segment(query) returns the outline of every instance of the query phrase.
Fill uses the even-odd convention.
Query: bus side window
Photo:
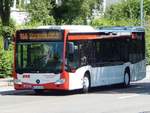
[[[72,67],[75,68],[77,68],[79,63],[78,56],[79,56],[78,53],[79,55],[78,50],[78,43],[76,42],[69,42],[67,45],[67,64]]]
[[[89,59],[90,55],[89,54],[89,50],[91,49],[88,41],[82,41],[82,43],[81,41],[79,45],[80,57],[80,65],[83,66],[88,64]]]

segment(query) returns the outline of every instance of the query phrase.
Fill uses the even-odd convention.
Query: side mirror
[[[69,54],[74,54],[75,48],[75,46],[73,42],[69,42],[68,44],[69,50]]]
[[[11,37],[10,39],[10,37],[5,37],[3,42],[4,42],[3,46],[4,44],[4,50],[8,50],[10,42]]]

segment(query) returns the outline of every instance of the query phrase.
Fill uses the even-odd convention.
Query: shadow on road
[[[136,83],[132,83],[130,87],[126,88],[123,88],[121,85],[117,85],[105,86],[93,88],[90,90],[89,94],[120,94],[124,93],[135,94],[141,94],[150,95],[150,82],[138,82]],[[4,96],[8,95],[12,95],[16,96],[14,95],[25,96],[66,96],[73,95],[82,94],[81,91],[82,90],[68,91],[46,91],[40,94],[36,94],[34,91],[30,90],[23,90],[21,91],[8,91],[0,92],[0,94]]]
[[[4,91],[0,92],[0,95],[4,96],[11,95],[29,95],[29,94],[33,93],[33,91],[27,90],[21,90],[23,91],[19,90],[21,91],[11,90],[9,91]]]
[[[50,91],[46,91],[40,94],[35,93],[33,90],[14,90],[10,91],[6,91],[0,92],[0,95],[5,96],[11,95],[12,96],[69,96],[70,95],[81,94],[81,91],[80,90],[70,91],[58,91],[54,90]]]
[[[132,83],[128,88],[124,88],[120,85],[114,85],[102,87],[93,88],[90,93],[97,94],[120,94],[124,93],[133,94],[141,94],[150,95],[150,82],[142,82],[138,83]]]

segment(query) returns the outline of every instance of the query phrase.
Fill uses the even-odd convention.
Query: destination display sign
[[[30,41],[34,40],[32,41],[36,40],[34,41],[43,40],[62,40],[63,34],[62,36],[62,32],[58,31],[54,31],[40,32],[33,32],[35,31],[31,32],[30,31],[28,32],[18,32],[18,39],[20,40],[24,40],[26,41],[30,40],[28,41],[32,40]]]

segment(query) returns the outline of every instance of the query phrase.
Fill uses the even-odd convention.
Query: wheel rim
[[[89,81],[88,77],[84,77],[83,80],[83,88],[84,90],[88,90],[89,86]]]
[[[126,86],[129,85],[129,74],[127,72],[125,75],[125,84]]]

